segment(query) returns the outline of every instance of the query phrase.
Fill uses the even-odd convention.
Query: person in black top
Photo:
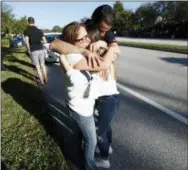
[[[26,45],[27,49],[27,51],[31,59],[33,65],[36,67],[37,73],[39,77],[41,85],[42,85],[48,81],[47,78],[47,73],[45,65],[45,54],[43,46],[43,43],[46,43],[46,40],[42,31],[35,26],[35,21],[33,17],[29,17],[28,20],[28,24],[29,24],[27,28],[24,32]]]
[[[96,150],[100,155],[100,156],[96,161],[96,165],[99,167],[105,168],[109,168],[110,166],[109,158],[109,154],[113,152],[111,144],[112,142],[112,130],[110,124],[115,114],[119,108],[119,103],[120,101],[119,94],[116,94],[112,93],[109,95],[100,97],[96,100],[95,105],[95,110],[94,112],[98,114],[93,116],[95,116],[95,117],[97,129],[97,134],[98,148],[96,148]],[[88,19],[85,24],[86,24],[86,28],[91,24],[92,24],[96,25],[99,30],[101,36],[101,40],[105,41],[109,47],[113,46],[119,48],[114,35],[112,31],[111,30],[113,24],[114,18],[114,12],[111,6],[107,5],[101,5],[95,9],[92,15],[91,19]],[[94,49],[99,48],[95,46],[101,45],[97,42],[90,45],[90,48]],[[120,53],[120,50],[119,53],[115,53],[116,57],[118,57]],[[114,67],[116,73],[116,67]]]

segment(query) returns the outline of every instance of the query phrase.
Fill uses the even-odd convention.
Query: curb
[[[148,46],[148,47],[140,45],[128,44],[121,44],[124,42],[117,42],[119,46],[125,46],[139,48],[146,49],[155,50],[164,51],[178,53],[184,54],[188,54],[188,51],[183,50],[179,50],[164,48],[162,49],[158,47],[152,47]]]

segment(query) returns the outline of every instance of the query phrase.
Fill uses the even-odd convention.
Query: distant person
[[[28,20],[28,24],[29,24],[27,29],[26,29],[24,33],[26,46],[27,47],[27,51],[31,59],[32,63],[36,68],[36,70],[40,80],[40,84],[43,85],[47,83],[48,81],[47,75],[47,71],[45,65],[45,54],[44,50],[43,43],[46,43],[46,40],[42,31],[35,26],[35,21],[33,17],[29,17]]]

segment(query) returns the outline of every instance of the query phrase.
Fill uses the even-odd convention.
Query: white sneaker
[[[98,168],[110,168],[111,165],[110,164],[109,160],[105,160],[100,158],[96,158],[95,163]]]
[[[109,154],[113,154],[113,150],[111,144],[109,147]],[[98,146],[96,146],[95,153],[100,154],[100,151]]]

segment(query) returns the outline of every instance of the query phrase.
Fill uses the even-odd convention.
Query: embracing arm
[[[72,68],[68,62],[65,55],[63,54],[61,54],[60,57],[60,65],[62,68],[63,69],[66,71],[71,70],[69,69],[73,69]]]
[[[120,55],[121,52],[118,44],[116,43],[118,42],[113,42],[107,46],[110,47],[115,47],[116,48],[116,52],[113,59],[113,62],[117,60]]]
[[[114,54],[116,51],[117,50],[113,47],[110,47],[106,53],[103,57],[103,60],[99,60],[99,62],[100,66],[97,66],[97,65],[93,67],[89,66],[87,63],[86,59],[83,57],[79,62],[74,65],[74,68],[80,70],[96,71],[99,71],[108,69],[113,60],[114,56]]]
[[[99,65],[99,58],[101,57],[96,54],[86,49],[77,47],[71,44],[61,40],[57,39],[58,40],[55,40],[51,43],[49,48],[51,48],[49,49],[58,52],[56,53],[64,54],[77,53],[81,54],[87,58],[88,65],[92,66],[97,65]]]
[[[49,47],[51,51],[52,50],[55,51],[61,54],[64,54],[77,53],[83,54],[84,50],[85,49],[79,48],[71,44],[61,40],[57,39],[55,40],[51,43]]]

